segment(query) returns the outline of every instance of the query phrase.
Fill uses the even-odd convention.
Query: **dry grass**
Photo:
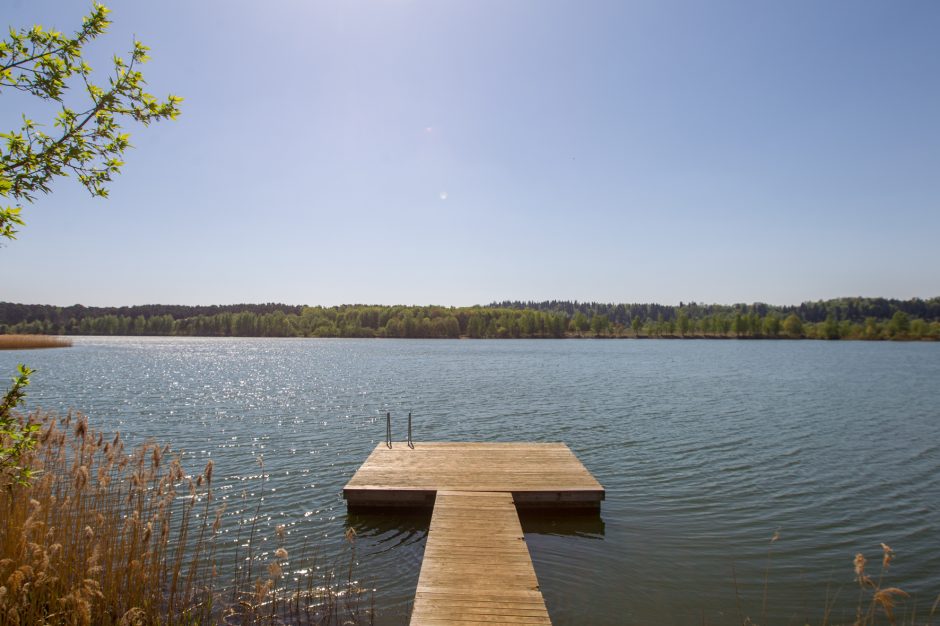
[[[38,335],[4,334],[0,334],[0,350],[13,350],[30,349],[51,348],[68,347],[72,346],[72,340],[68,338],[60,336]]]
[[[885,585],[885,579],[896,556],[892,548],[881,542],[881,566],[876,580],[867,572],[868,560],[862,553],[856,554],[852,563],[856,582],[858,586],[858,595],[853,616],[833,620],[833,614],[838,595],[830,596],[828,590],[820,626],[874,626],[887,623],[893,626],[900,624],[914,626],[920,625],[927,626],[934,624],[940,609],[939,595],[927,611],[920,611],[907,592],[898,587]],[[742,626],[756,626],[768,623],[767,609],[768,580],[771,564],[771,551],[769,548],[765,573],[760,623],[743,614],[741,607],[741,598],[733,565],[732,572],[738,616]],[[780,538],[776,531],[771,540],[771,545]],[[804,622],[809,626],[810,620]]]
[[[886,619],[893,625],[897,623],[895,609],[898,602],[911,597],[908,593],[896,587],[883,587],[884,577],[895,557],[895,553],[887,544],[881,543],[882,553],[882,562],[877,581],[873,580],[866,572],[867,558],[861,553],[856,554],[853,563],[856,580],[859,586],[859,599],[856,611],[856,619],[854,623],[859,626],[866,626],[875,624],[879,613],[883,614]],[[936,603],[927,618],[931,621],[936,609]],[[910,624],[916,623],[916,613],[910,617]]]
[[[26,485],[0,479],[0,626],[34,624],[129,625],[136,624],[189,624],[372,623],[372,611],[361,609],[363,592],[352,578],[354,543],[349,543],[350,565],[347,576],[315,576],[316,567],[300,568],[303,556],[293,565],[282,545],[266,563],[251,552],[256,521],[249,523],[246,555],[224,564],[216,557],[224,509],[213,500],[211,461],[199,476],[187,476],[178,458],[170,457],[168,448],[149,443],[127,453],[120,435],[108,439],[89,429],[86,418],[70,415],[63,419],[30,417],[44,422],[39,443],[26,460],[39,475]],[[292,565],[297,583],[287,584]],[[219,571],[232,571],[227,580],[220,580]]]

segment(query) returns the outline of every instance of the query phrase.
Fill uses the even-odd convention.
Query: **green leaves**
[[[36,371],[20,363],[18,367],[18,375],[13,378],[13,384],[0,403],[0,484],[4,484],[9,479],[19,482],[28,481],[31,475],[30,470],[22,465],[23,455],[34,447],[40,426],[28,420],[22,421],[12,414],[12,410],[21,404],[25,395],[25,389],[29,384],[29,377]]]
[[[36,371],[23,364],[18,364],[18,375],[13,378],[13,385],[0,402],[0,420],[7,420],[11,410],[20,404],[25,396],[25,388],[30,384],[29,377]],[[6,423],[1,421],[0,423]]]
[[[15,239],[15,226],[24,226],[23,220],[19,217],[20,207],[0,207],[0,237],[4,237],[10,239]],[[1,178],[0,181],[5,182]]]
[[[71,37],[36,26],[18,31],[10,28],[8,40],[0,41],[0,91],[10,88],[29,93],[41,99],[59,102],[62,106],[52,122],[55,133],[47,134],[41,126],[25,116],[20,129],[0,134],[0,181],[0,195],[19,201],[32,202],[38,193],[49,193],[51,180],[72,173],[93,196],[107,197],[107,185],[123,166],[122,153],[130,147],[129,135],[121,130],[122,118],[129,118],[144,125],[164,119],[174,119],[179,115],[182,98],[171,95],[162,101],[145,91],[143,74],[136,68],[149,60],[149,48],[139,41],[134,41],[129,63],[115,54],[106,86],[91,83],[92,68],[82,58],[83,46],[105,32],[110,24],[107,7],[96,3],[90,14],[83,19],[82,28]],[[88,98],[87,108],[75,110],[60,103],[71,82],[80,79]],[[11,207],[0,212],[0,236],[12,239],[15,235],[15,226],[23,226],[18,207]]]

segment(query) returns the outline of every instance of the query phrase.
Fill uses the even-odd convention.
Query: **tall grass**
[[[886,585],[890,567],[896,556],[894,551],[886,543],[881,543],[881,566],[876,578],[867,572],[868,560],[862,553],[857,553],[852,562],[855,581],[858,587],[853,614],[844,614],[842,618],[833,616],[839,593],[831,595],[828,588],[821,619],[817,622],[812,622],[808,619],[799,623],[817,623],[821,626],[874,626],[887,623],[893,626],[900,624],[913,626],[920,625],[929,626],[935,623],[940,607],[940,594],[929,608],[919,610],[909,594],[900,588]],[[775,531],[768,547],[761,602],[761,620],[757,622],[743,612],[736,573],[732,564],[732,573],[738,619],[743,626],[755,626],[768,623],[768,589],[773,545],[781,536]]]
[[[62,419],[32,415],[29,419],[43,422],[38,445],[24,459],[38,476],[25,485],[0,475],[0,626],[35,624],[77,624],[81,625],[186,624],[372,623],[372,610],[362,608],[364,593],[353,579],[351,568],[337,577],[329,567],[326,575],[317,575],[316,565],[304,567],[305,555],[293,562],[282,544],[265,563],[251,552],[258,514],[249,522],[247,546],[246,561],[224,562],[218,556],[224,507],[215,503],[212,486],[214,466],[211,460],[197,476],[186,475],[179,458],[171,455],[169,449],[150,442],[128,452],[119,434],[112,438],[91,430],[85,416],[70,414]],[[354,544],[349,542],[350,564],[354,556]],[[288,585],[289,573],[297,581]]]
[[[861,553],[856,554],[853,563],[856,581],[859,587],[859,596],[854,624],[861,626],[878,624],[880,615],[892,625],[899,623],[895,613],[901,602],[903,610],[901,624],[931,624],[937,612],[940,596],[927,613],[919,616],[915,607],[905,606],[910,594],[895,586],[886,586],[885,579],[891,563],[895,558],[895,552],[886,544],[882,542],[881,567],[876,581],[866,572],[867,558]]]
[[[0,334],[0,350],[6,349],[11,350],[30,349],[49,348],[68,347],[72,346],[72,340],[68,338],[60,336],[7,334]]]

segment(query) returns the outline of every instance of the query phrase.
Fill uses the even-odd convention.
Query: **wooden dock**
[[[399,442],[379,444],[342,491],[349,507],[434,507],[411,619],[412,626],[446,624],[551,624],[526,545],[516,509],[522,508],[598,510],[605,495],[604,489],[563,443],[415,443],[413,448]]]
[[[511,494],[502,492],[477,492],[439,491],[432,516],[411,619],[411,625],[453,624],[457,622],[474,622],[526,624],[551,624],[538,584]]]
[[[564,443],[445,443],[415,442],[413,450],[406,443],[396,442],[389,449],[385,443],[380,443],[344,488],[343,495],[350,507],[433,506],[436,491],[475,491],[512,493],[517,507],[572,508],[598,509],[605,493],[603,488]]]

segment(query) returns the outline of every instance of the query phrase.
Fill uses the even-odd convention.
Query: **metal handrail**
[[[387,412],[387,421],[386,440],[386,444],[388,448],[392,448],[391,427],[391,423],[390,412]]]
[[[413,413],[409,412],[408,417],[408,428],[407,443],[410,448],[414,449],[414,444],[412,438],[412,414]]]

